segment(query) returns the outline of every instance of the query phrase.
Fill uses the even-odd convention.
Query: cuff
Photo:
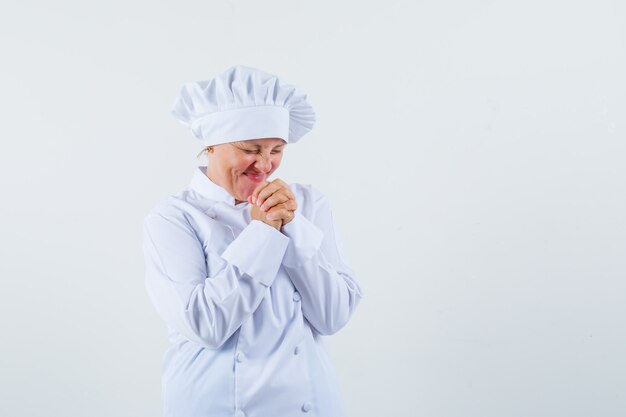
[[[299,267],[312,258],[316,252],[320,249],[324,234],[322,230],[305,217],[297,213],[293,220],[283,226],[281,230],[289,239],[288,245],[283,260],[283,265],[292,268]]]
[[[274,228],[258,220],[252,220],[230,245],[226,249],[222,254],[222,258],[234,265],[243,273],[245,273],[266,286],[270,286],[276,276],[279,269],[289,241],[289,238]]]

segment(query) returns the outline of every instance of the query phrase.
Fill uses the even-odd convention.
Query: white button
[[[297,302],[301,300],[301,295],[300,297],[299,291],[298,293],[297,291],[293,293],[293,301]]]
[[[296,346],[294,350],[294,354],[297,355],[298,355],[300,351],[300,347],[298,346]]]
[[[312,406],[310,402],[305,402],[302,406],[302,411],[305,412],[311,411],[310,410]]]
[[[242,362],[244,359],[244,355],[240,352],[238,352],[235,357],[237,362]]]
[[[235,417],[245,417],[245,413],[241,409],[237,409],[235,413]]]

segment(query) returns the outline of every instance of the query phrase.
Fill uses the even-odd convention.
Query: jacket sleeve
[[[303,313],[311,325],[322,335],[334,334],[347,323],[362,296],[362,291],[345,256],[327,198],[322,195],[315,202],[315,208],[311,221],[296,210],[296,217],[282,228],[283,233],[290,238],[283,262],[284,267],[301,296]]]
[[[289,239],[274,228],[254,219],[226,248],[222,254],[210,253],[206,256],[202,245],[193,229],[185,219],[161,214],[150,213],[144,220],[144,237],[143,246],[146,269],[145,285],[152,302],[165,323],[189,340],[205,347],[219,348],[258,307],[267,289],[272,283],[281,264]]]

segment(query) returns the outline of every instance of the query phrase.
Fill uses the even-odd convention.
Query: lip
[[[244,175],[251,181],[255,183],[259,183],[264,180],[265,176],[264,174],[257,174],[245,173],[244,171],[243,175]]]

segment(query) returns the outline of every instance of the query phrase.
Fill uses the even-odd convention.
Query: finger
[[[290,187],[287,183],[282,180],[277,178],[265,189],[261,190],[258,197],[256,202],[259,206],[263,204],[268,197],[274,193],[281,192],[290,198],[295,200],[295,196]]]
[[[270,220],[276,220],[280,219],[284,221],[288,221],[292,219],[295,215],[294,212],[286,209],[279,209],[267,214],[266,218]]]
[[[273,181],[279,184],[288,189],[289,188],[289,184],[286,183],[286,182],[279,178],[277,178]]]
[[[288,220],[292,219],[294,215],[293,211],[288,209],[284,204],[280,204],[271,208],[266,215],[267,218],[271,220],[275,220],[279,219]]]
[[[261,206],[267,198],[275,192],[284,187],[276,180],[274,180],[261,190],[259,192],[257,196],[256,203],[257,205]]]
[[[290,211],[296,211],[297,209],[297,204],[296,200],[289,200],[284,203],[285,207],[286,208]]]
[[[261,209],[263,211],[269,212],[272,208],[277,206],[280,208],[285,208],[291,211],[295,211],[298,207],[296,199],[288,199],[284,201],[272,205],[271,201],[275,196],[279,196],[284,194],[281,193],[276,193],[268,199],[263,205],[265,206],[265,210]]]
[[[284,191],[289,197],[290,198],[295,200],[295,196],[292,191],[290,185],[282,180],[277,178],[276,181],[281,184],[282,184]]]
[[[251,204],[256,204],[256,201],[258,197],[259,192],[268,185],[271,184],[267,181],[263,181],[263,182],[256,186],[250,197],[251,197]]]
[[[260,207],[261,210],[266,211],[270,208],[278,204],[286,202],[290,200],[290,199],[281,189],[273,194],[263,202],[261,206]]]

